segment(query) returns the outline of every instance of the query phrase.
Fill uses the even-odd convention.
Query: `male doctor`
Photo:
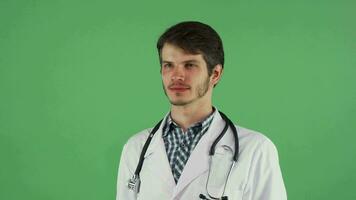
[[[237,125],[227,126],[228,122],[222,113],[212,105],[212,94],[222,75],[224,64],[224,54],[222,42],[217,32],[208,25],[198,22],[189,21],[177,24],[166,30],[158,40],[157,46],[161,68],[160,72],[164,91],[171,105],[170,110],[154,128],[144,130],[131,137],[123,148],[119,167],[116,200],[186,200],[209,199],[250,200],[286,200],[287,196],[279,164],[278,154],[275,146],[267,137],[255,131]],[[224,130],[225,132],[215,146],[213,155],[210,154],[211,147]],[[234,162],[234,153],[238,151],[237,162]],[[238,136],[234,138],[233,126]],[[223,98],[236,98],[233,96],[227,96]]]

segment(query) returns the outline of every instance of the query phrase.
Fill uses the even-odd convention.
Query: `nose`
[[[176,66],[175,68],[174,66],[173,72],[171,77],[172,81],[176,81],[179,80],[184,81],[184,71],[182,67],[180,66]]]

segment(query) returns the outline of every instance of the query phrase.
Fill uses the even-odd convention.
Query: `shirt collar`
[[[165,122],[166,122],[163,128],[163,132],[162,137],[166,137],[172,128],[175,128],[180,127],[176,122],[175,123],[171,117],[171,113],[169,113],[166,118]],[[213,106],[213,110],[211,114],[202,120],[190,126],[188,129],[190,129],[194,127],[200,126],[200,128],[203,127],[208,126],[208,124],[210,124],[213,118],[216,111],[216,110]]]

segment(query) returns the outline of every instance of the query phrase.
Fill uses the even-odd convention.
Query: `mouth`
[[[168,89],[173,92],[183,92],[189,90],[189,87],[185,86],[169,86]]]
[[[170,88],[169,90],[173,92],[183,92],[189,89],[187,88]]]

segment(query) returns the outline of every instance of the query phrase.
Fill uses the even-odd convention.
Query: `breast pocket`
[[[210,157],[209,162],[209,167],[207,183],[207,189],[210,195],[216,197],[221,197],[224,192],[224,190],[228,180],[229,174],[233,166],[233,153],[231,149],[227,147],[228,148],[222,147],[218,147],[215,152],[214,156]]]
[[[233,163],[233,156],[234,152],[230,147],[226,146],[221,146],[216,149],[215,156],[211,157],[210,164],[210,169],[209,180],[207,184],[208,191],[210,195],[220,198],[224,193],[224,196],[228,196],[228,199],[238,200],[242,200],[243,194],[244,183],[243,176],[236,176],[238,172],[237,167],[237,163]]]

